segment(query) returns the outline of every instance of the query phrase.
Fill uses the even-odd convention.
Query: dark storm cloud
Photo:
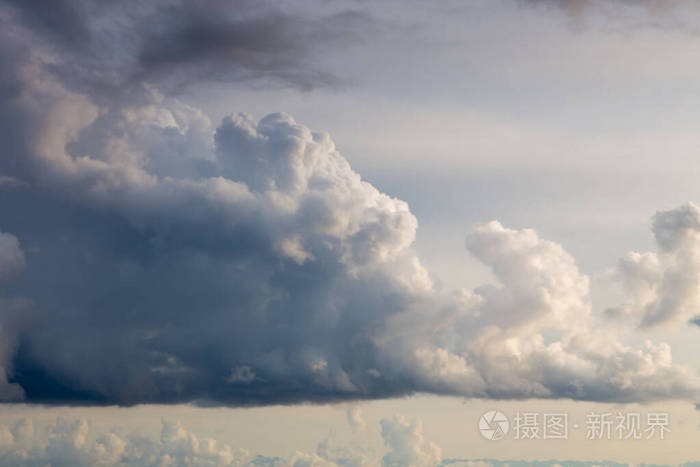
[[[0,202],[4,220],[38,254],[30,255],[28,280],[10,284],[6,292],[19,296],[31,296],[42,308],[22,338],[13,363],[14,382],[23,387],[27,400],[58,403],[118,403],[203,401],[241,405],[296,402],[301,400],[328,401],[365,396],[382,397],[412,392],[402,379],[391,382],[374,349],[373,336],[382,329],[384,318],[406,308],[413,293],[382,271],[372,247],[399,248],[404,240],[393,238],[392,229],[403,229],[403,222],[382,227],[383,219],[374,220],[351,198],[346,198],[346,207],[360,213],[341,214],[333,205],[335,187],[325,182],[329,200],[325,202],[322,190],[301,200],[307,219],[264,219],[245,206],[223,213],[195,193],[176,200],[159,199],[158,214],[120,206],[115,210],[53,200],[51,194],[23,187],[7,191]],[[224,159],[245,146],[255,159],[257,141],[239,127],[223,125],[218,131],[219,152]],[[282,161],[275,171],[281,189],[293,194],[304,181]],[[271,147],[262,146],[261,153],[283,151],[294,143],[294,135],[275,134],[278,123],[269,118]],[[354,237],[345,239],[324,231],[357,215],[366,216]],[[246,164],[243,157],[237,173],[253,187],[261,169]],[[286,250],[279,238],[283,224],[292,237],[309,244]],[[379,194],[358,185],[349,187],[361,203]],[[245,192],[235,194],[234,203],[254,203]],[[361,273],[366,262],[380,270]],[[370,368],[381,368],[383,377],[371,376]],[[360,272],[353,278],[349,266],[354,263]],[[61,232],[58,237],[41,234],[48,231]],[[303,261],[304,254],[313,255],[314,261]],[[388,210],[381,214],[389,219],[395,216]],[[396,216],[411,216],[399,208]],[[165,191],[153,197],[173,196]],[[75,272],[65,273],[66,264]],[[321,237],[331,245],[322,246]]]
[[[253,3],[240,3],[235,10],[239,14],[231,14],[230,2],[218,2],[212,10],[202,9],[200,5],[188,4],[177,8],[167,7],[160,10],[157,17],[162,19],[151,28],[146,27],[138,59],[140,76],[162,78],[166,74],[185,65],[190,75],[205,76],[221,79],[270,79],[292,84],[303,89],[308,89],[319,86],[340,84],[340,80],[331,74],[314,68],[304,62],[311,52],[312,46],[346,37],[352,28],[365,29],[369,20],[360,13],[333,15],[314,21],[297,18],[276,11],[240,15],[241,10],[261,10]]]
[[[60,55],[63,62],[58,68],[72,85],[123,86],[128,83],[156,82],[174,89],[201,80],[247,81],[307,89],[341,84],[337,77],[319,67],[314,55],[327,44],[348,40],[367,31],[371,21],[365,14],[354,11],[339,11],[327,14],[305,15],[285,11],[275,3],[244,0],[207,0],[200,2],[181,0],[161,0],[154,2],[90,2],[79,0],[62,0],[53,2],[5,0],[10,10],[36,40],[45,42],[51,53]]]
[[[19,14],[21,21],[34,31],[66,46],[81,47],[91,39],[85,2],[78,0],[56,0],[49,3],[42,0],[4,0],[7,4],[12,6]]]

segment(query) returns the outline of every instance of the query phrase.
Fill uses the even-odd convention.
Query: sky
[[[0,380],[0,466],[160,465],[307,466],[695,465],[700,403],[700,200],[696,180],[700,7],[687,0],[515,0],[415,2],[174,0],[102,2],[83,0],[30,1],[4,0],[0,2]],[[566,414],[565,438],[546,437],[547,419]],[[494,411],[507,420],[502,439],[493,439]]]

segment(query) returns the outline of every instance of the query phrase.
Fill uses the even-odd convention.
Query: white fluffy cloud
[[[59,418],[48,424],[34,422],[30,419],[20,419],[10,426],[0,426],[0,466],[35,466],[50,465],[56,467],[107,466],[152,467],[178,466],[185,467],[239,467],[257,465],[276,467],[371,467],[381,463],[395,467],[435,467],[441,462],[440,449],[433,443],[424,439],[420,420],[409,422],[399,416],[381,421],[381,435],[385,440],[388,450],[383,459],[364,446],[347,446],[337,445],[326,439],[319,441],[316,452],[297,451],[287,458],[267,457],[262,454],[254,454],[245,449],[220,443],[215,438],[203,438],[188,430],[179,422],[163,421],[159,438],[155,439],[134,433],[126,434],[121,430],[102,432],[95,430],[89,422],[83,419],[71,420]]]
[[[645,253],[631,252],[620,260],[612,275],[622,283],[626,296],[626,301],[620,306],[607,311],[614,316],[635,316],[643,326],[648,326],[674,323],[679,324],[686,323],[700,316],[700,209],[691,202],[676,209],[659,212],[653,218],[653,231],[658,251]]]
[[[375,441],[383,440],[384,448],[376,452],[368,446],[373,442],[365,438],[361,444],[346,439],[344,444],[326,438],[318,442],[315,452],[297,451],[286,457],[270,456],[265,453],[254,453],[242,447],[228,445],[216,439],[199,436],[178,422],[162,420],[160,435],[153,437],[134,432],[126,432],[121,428],[99,429],[88,420],[59,418],[48,422],[21,419],[7,425],[0,425],[0,465],[18,467],[50,466],[55,467],[111,466],[120,467],[234,467],[255,466],[278,467],[372,467],[381,465],[387,467],[498,467],[535,465],[543,467],[556,467],[560,465],[574,465],[585,467],[598,465],[621,466],[626,464],[612,463],[540,461],[481,459],[443,459],[440,447],[424,436],[421,419],[410,420],[398,415],[380,421],[379,426],[372,427],[371,434]]]
[[[366,428],[366,423],[358,406],[352,406],[347,409],[346,413],[348,422],[354,431],[363,432]]]
[[[30,419],[19,420],[12,428],[2,426],[0,441],[0,464],[22,466],[48,465],[57,466],[139,466],[242,466],[250,460],[251,456],[244,450],[218,445],[215,439],[203,439],[184,429],[182,425],[176,422],[163,422],[160,439],[156,440],[143,436],[118,434],[114,432],[104,433],[91,433],[90,424],[85,420],[67,420],[59,418],[52,424],[36,426]]]
[[[648,341],[642,349],[625,345],[613,329],[596,328],[589,297],[589,278],[579,271],[572,257],[559,245],[540,238],[533,230],[514,230],[505,228],[496,221],[476,227],[467,242],[470,252],[490,267],[498,283],[459,293],[438,312],[418,317],[410,312],[395,319],[394,332],[407,342],[397,345],[412,357],[406,371],[414,375],[427,392],[512,398],[529,397],[567,397],[575,399],[629,401],[676,397],[694,397],[698,389],[698,378],[691,369],[673,364],[669,345]],[[407,328],[411,330],[410,338],[406,337]]]
[[[530,229],[516,230],[506,229],[497,221],[476,227],[467,240],[467,248],[480,261],[489,266],[502,285],[498,287],[485,287],[476,291],[483,299],[479,317],[483,325],[496,325],[503,328],[536,330],[559,329],[573,330],[585,326],[590,315],[589,290],[589,278],[579,271],[573,258],[558,244],[539,238],[536,232]]]
[[[421,467],[431,467],[437,465],[441,459],[441,449],[433,442],[425,439],[422,432],[422,423],[419,419],[410,421],[400,416],[396,416],[391,419],[386,419],[381,422],[382,436],[389,450],[382,458],[382,467],[400,467],[404,466]]]

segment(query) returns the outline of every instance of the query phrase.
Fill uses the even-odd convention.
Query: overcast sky
[[[497,460],[678,463],[699,460],[693,443],[699,428],[700,218],[697,149],[700,8],[690,1],[516,0],[449,2],[294,1],[286,2],[158,0],[154,2],[30,1],[0,1],[0,358],[0,465],[176,465],[373,466],[500,465]],[[480,415],[496,408],[512,418],[519,412],[565,412],[581,427],[566,441],[485,440],[477,429]],[[667,413],[671,430],[666,439],[641,443],[585,440],[586,413]]]

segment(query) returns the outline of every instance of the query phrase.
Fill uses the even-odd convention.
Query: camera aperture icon
[[[493,410],[482,415],[479,420],[478,427],[481,434],[485,439],[493,441],[499,440],[505,437],[509,429],[509,422],[507,417],[501,411]]]

